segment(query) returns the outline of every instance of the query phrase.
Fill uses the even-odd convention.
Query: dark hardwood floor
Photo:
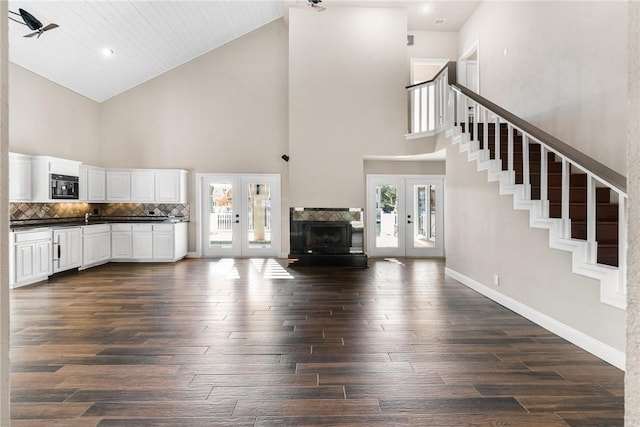
[[[298,426],[328,425],[363,426],[623,426],[623,372],[444,276],[442,260],[370,260],[370,269],[314,267],[286,268],[286,260],[223,260],[186,260],[173,264],[110,264],[12,291],[11,409],[13,426],[128,426]]]

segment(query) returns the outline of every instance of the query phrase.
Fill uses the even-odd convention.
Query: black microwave
[[[54,174],[50,174],[50,199],[64,199],[71,200],[80,198],[78,189],[79,183],[79,179],[77,176],[73,176]]]

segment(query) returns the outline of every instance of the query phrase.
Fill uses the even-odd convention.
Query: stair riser
[[[618,206],[611,204],[601,204],[596,207],[596,221],[617,221],[618,217]],[[569,215],[572,220],[581,221],[586,221],[587,208],[586,203],[581,204],[571,204]],[[549,205],[549,217],[554,218],[561,218],[561,204],[557,203]]]

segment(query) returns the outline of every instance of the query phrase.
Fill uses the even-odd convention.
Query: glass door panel
[[[247,244],[249,248],[267,248],[271,247],[271,223],[270,206],[271,202],[270,195],[270,185],[266,183],[249,183],[247,190],[248,199],[247,202],[247,221],[249,225],[247,236],[248,239]]]
[[[376,224],[375,233],[376,247],[383,248],[399,248],[398,235],[398,201],[397,196],[398,190],[398,186],[394,184],[376,184],[375,191],[376,204],[375,208]]]
[[[232,184],[226,183],[209,183],[209,228],[208,239],[209,247],[219,247],[228,248],[232,247],[233,241],[233,188]]]

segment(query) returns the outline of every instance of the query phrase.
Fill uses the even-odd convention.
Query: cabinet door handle
[[[58,245],[58,261],[60,261],[61,255],[61,247],[59,243]]]

